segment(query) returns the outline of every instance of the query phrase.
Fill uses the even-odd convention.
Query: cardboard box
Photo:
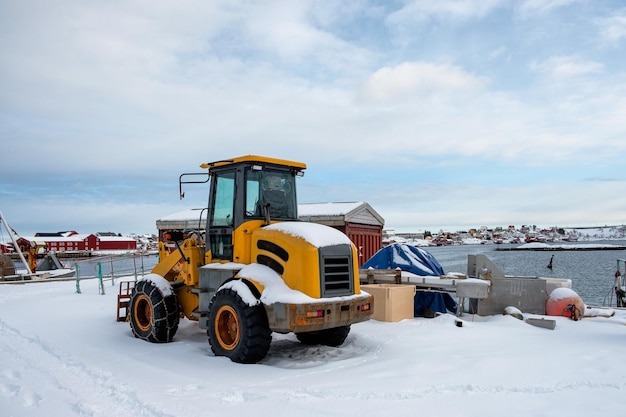
[[[376,320],[390,322],[396,322],[405,319],[409,319],[414,317],[414,298],[416,291],[415,285],[389,284],[371,284],[367,285],[361,285],[362,290],[374,296],[374,310],[372,318]]]

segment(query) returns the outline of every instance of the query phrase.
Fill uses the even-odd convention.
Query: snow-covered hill
[[[579,240],[585,240],[589,241],[598,240],[622,240],[626,239],[626,226],[620,225],[622,226],[611,226],[587,228],[567,228],[565,229],[568,234],[572,234],[578,236]]]

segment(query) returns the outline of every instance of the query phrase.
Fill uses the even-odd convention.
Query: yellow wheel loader
[[[207,330],[210,346],[215,356],[225,356],[238,363],[255,363],[265,358],[270,346],[272,332],[283,333],[294,332],[301,343],[339,346],[346,340],[352,324],[368,320],[373,312],[373,296],[360,291],[356,248],[346,235],[335,229],[318,224],[298,221],[295,180],[307,169],[305,163],[249,155],[200,165],[206,172],[182,174],[179,179],[180,194],[183,198],[183,184],[209,183],[209,196],[206,211],[206,223],[193,230],[167,232],[159,245],[159,262],[151,272],[134,285],[127,298],[127,319],[135,336],[150,342],[170,342],[175,334],[181,317],[197,321],[200,327]]]

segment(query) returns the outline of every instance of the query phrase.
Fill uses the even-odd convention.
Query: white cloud
[[[378,70],[369,77],[365,82],[362,89],[364,96],[370,99],[384,101],[391,101],[398,98],[412,97],[417,99],[427,96],[460,92],[482,90],[487,83],[486,79],[469,74],[458,67],[446,64],[438,64],[423,62],[406,62],[393,67],[385,67]]]
[[[328,33],[314,27],[309,23],[308,15],[310,2],[289,2],[273,1],[253,6],[248,15],[243,21],[250,33],[250,39],[259,46],[284,58],[298,60],[310,55],[317,49],[335,48],[340,41]]]
[[[531,69],[540,72],[548,74],[555,77],[572,77],[596,74],[603,72],[604,68],[603,64],[598,62],[584,60],[576,56],[557,56],[548,59],[542,62],[535,62],[531,64]]]
[[[397,15],[412,41],[399,45],[386,17],[393,16],[393,5],[366,5],[348,2],[325,7],[325,2],[272,2],[261,5],[232,2],[159,3],[86,3],[79,7],[66,2],[24,1],[2,5],[0,51],[5,58],[0,69],[0,136],[3,154],[1,191],[13,190],[47,200],[56,212],[78,217],[98,208],[116,213],[104,223],[123,213],[112,208],[124,199],[132,199],[154,224],[155,201],[177,201],[177,180],[179,173],[197,171],[198,163],[251,153],[305,161],[311,168],[306,178],[319,182],[308,185],[309,201],[367,199],[383,207],[390,200],[410,218],[415,206],[430,212],[433,219],[442,221],[480,193],[504,195],[490,182],[515,183],[520,175],[529,180],[528,199],[536,181],[550,182],[552,178],[534,179],[535,171],[555,164],[568,176],[617,177],[606,170],[625,149],[626,82],[616,66],[587,44],[565,45],[551,40],[552,28],[530,19],[509,32],[513,13],[501,13],[503,36],[495,40],[481,20],[497,10],[514,10],[507,2],[413,2]],[[458,165],[477,173],[499,163],[504,169],[479,177],[485,188],[466,195],[449,191],[469,186]],[[442,201],[451,211],[426,209],[424,200],[443,191],[454,202]],[[555,56],[527,66],[515,64],[530,61],[535,51],[549,51]],[[388,174],[396,178],[408,175],[413,181],[395,190],[397,184],[378,179]],[[27,222],[36,217],[28,202],[11,212],[13,217],[23,213]],[[525,46],[516,37],[538,28],[546,32],[543,38],[524,37]],[[197,200],[185,199],[184,204],[206,204],[206,190],[202,189]],[[552,14],[560,32],[571,29],[556,12]],[[485,216],[496,216],[497,200],[490,200]],[[463,24],[442,26],[440,19],[450,18]],[[431,168],[410,177],[417,165]],[[4,206],[25,200],[2,198]],[[597,13],[589,22],[597,31]],[[549,2],[553,9],[569,2]],[[606,188],[592,195],[601,200]],[[415,31],[416,22],[428,29]],[[337,180],[338,170],[348,173]],[[465,33],[471,41],[459,42]],[[434,188],[425,187],[426,176]],[[376,35],[381,42],[369,42]]]
[[[420,20],[432,17],[447,19],[459,19],[464,20],[468,19],[481,18],[493,11],[495,9],[504,6],[506,2],[503,0],[483,0],[479,1],[467,0],[440,0],[436,1],[426,0],[413,0],[408,2],[402,9],[392,15],[392,20],[396,21],[405,20]]]
[[[451,231],[470,226],[475,227],[482,225],[499,226],[514,224],[518,227],[524,224],[535,224],[547,226],[557,225],[592,225],[600,220],[604,224],[623,224],[625,220],[623,213],[626,208],[624,200],[617,198],[605,201],[615,188],[615,183],[583,183],[574,179],[566,180],[555,178],[548,178],[541,184],[532,183],[522,186],[499,186],[491,184],[464,184],[463,187],[451,186],[435,189],[427,186],[422,192],[425,199],[412,201],[413,210],[391,201],[377,200],[369,202],[385,219],[386,228],[415,230],[416,218],[421,228],[443,227],[448,226]],[[450,202],[468,202],[460,207]],[[604,201],[600,206],[597,201]]]
[[[523,0],[519,8],[523,15],[537,15],[546,14],[554,11],[560,8],[565,7],[577,3],[586,2],[590,0]]]
[[[507,54],[509,54],[508,48],[504,46],[500,46],[492,51],[489,55],[489,60],[494,60],[499,58]]]
[[[597,19],[597,24],[599,28],[602,39],[609,44],[614,45],[620,44],[622,40],[626,38],[626,8],[614,11],[609,17],[606,17]]]
[[[251,61],[279,60],[282,65],[292,70],[300,70],[308,76],[315,76],[316,72],[344,70],[348,66],[361,64],[371,59],[371,52],[350,43],[335,35],[331,29],[333,23],[341,25],[341,21],[336,22],[337,16],[329,17],[330,10],[353,12],[341,4],[327,4],[327,10],[321,10],[315,1],[301,1],[297,2],[276,0],[254,4],[240,4],[233,7],[237,10],[236,33],[240,38],[236,41],[237,46],[232,53],[250,52]],[[224,51],[227,55],[230,51]]]

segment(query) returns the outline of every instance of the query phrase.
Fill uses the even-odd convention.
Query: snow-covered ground
[[[453,315],[445,315],[432,319],[419,318],[390,323],[371,320],[354,326],[345,344],[339,348],[302,346],[293,335],[275,335],[268,357],[256,365],[242,365],[212,355],[205,334],[195,323],[183,320],[173,344],[151,344],[132,337],[129,324],[115,322],[117,288],[106,282],[106,295],[99,295],[97,279],[81,281],[82,294],[77,294],[74,282],[53,282],[0,286],[0,411],[1,416],[186,416],[384,416],[388,415],[491,416],[620,415],[625,404],[626,378],[622,363],[626,344],[626,312],[618,311],[612,318],[592,317],[576,322],[558,316],[555,330],[536,327],[509,316],[475,317],[465,314],[460,328]]]

